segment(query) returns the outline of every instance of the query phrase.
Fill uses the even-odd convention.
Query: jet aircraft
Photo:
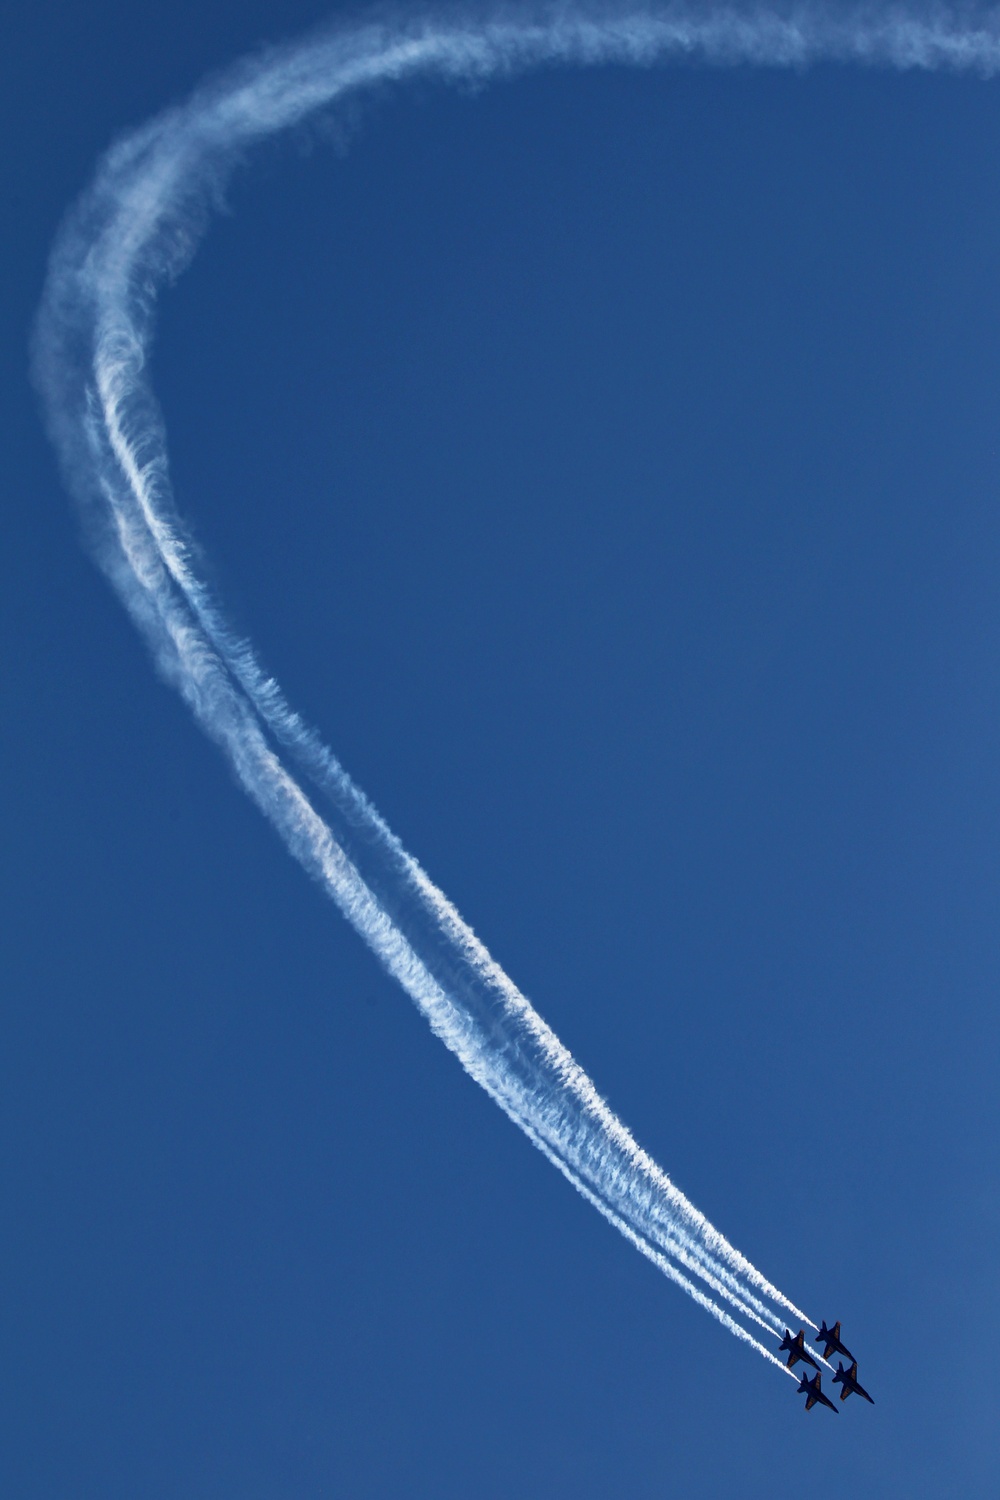
[[[817,1362],[806,1348],[804,1340],[804,1330],[800,1329],[799,1333],[793,1338],[790,1330],[786,1327],[784,1338],[779,1347],[779,1352],[788,1352],[789,1356],[785,1366],[791,1369],[800,1359],[819,1370]]]
[[[833,1384],[841,1383],[842,1389],[840,1395],[841,1402],[845,1401],[849,1395],[856,1392],[871,1404],[875,1404],[873,1400],[860,1384],[857,1379],[857,1361],[853,1361],[849,1370],[845,1370],[843,1364],[838,1361],[838,1371],[833,1377]]]
[[[825,1360],[829,1360],[832,1352],[841,1355],[849,1361],[854,1361],[854,1355],[841,1343],[841,1325],[838,1320],[829,1330],[824,1320],[821,1329],[813,1341],[818,1345],[825,1345],[823,1356]]]
[[[837,1408],[821,1390],[821,1374],[817,1371],[816,1375],[810,1380],[804,1374],[799,1384],[797,1393],[806,1394],[805,1410],[809,1411],[817,1402],[821,1403],[837,1414]]]

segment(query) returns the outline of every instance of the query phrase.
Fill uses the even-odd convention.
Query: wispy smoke
[[[392,832],[319,738],[294,712],[247,642],[234,634],[202,577],[170,487],[163,424],[146,372],[156,292],[185,266],[230,169],[251,145],[370,89],[419,75],[478,82],[545,64],[652,64],[686,57],[706,63],[800,66],[818,59],[995,73],[1000,65],[1000,26],[993,13],[959,20],[939,11],[738,8],[669,4],[634,7],[555,6],[526,10],[429,13],[340,26],[242,64],[118,143],[103,159],[93,184],[69,217],[54,250],[35,344],[35,372],[68,481],[92,521],[98,558],[153,651],[155,661],[232,763],[239,780],[305,869],[316,878],[471,1075],[590,1202],[654,1263],[727,1327],[780,1367],[780,1362],[742,1323],[780,1332],[787,1314],[810,1321],[709,1223],[634,1140],[574,1059]]]

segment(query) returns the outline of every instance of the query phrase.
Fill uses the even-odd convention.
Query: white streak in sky
[[[780,1362],[720,1304],[771,1333],[802,1313],[714,1228],[635,1141],[573,1058],[315,735],[290,708],[248,643],[235,636],[201,575],[171,492],[163,427],[146,372],[156,291],[187,264],[214,200],[237,159],[253,144],[374,87],[419,76],[479,82],[542,65],[652,64],[671,60],[798,67],[822,59],[901,68],[966,70],[990,77],[1000,69],[1000,26],[996,13],[891,7],[844,10],[696,5],[683,2],[412,14],[340,26],[244,63],[115,145],[64,227],[54,251],[36,337],[35,372],[69,483],[93,521],[99,560],[152,649],[156,662],[227,756],[244,788],[473,1077],[590,1202],[653,1262],[731,1330],[780,1367]],[[308,779],[325,802],[322,816],[296,776]]]

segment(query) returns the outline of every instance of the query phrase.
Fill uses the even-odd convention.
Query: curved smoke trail
[[[715,1229],[632,1138],[587,1076],[315,735],[295,714],[246,641],[235,636],[196,567],[193,549],[172,497],[163,427],[146,371],[156,291],[186,265],[225,176],[246,148],[366,89],[423,74],[449,80],[482,80],[549,63],[646,65],[673,58],[793,66],[824,58],[900,67],[951,68],[994,74],[1000,67],[1000,25],[993,14],[963,22],[940,12],[745,8],[650,3],[644,6],[429,14],[338,27],[243,64],[113,147],[55,246],[37,331],[34,369],[68,481],[93,521],[99,560],[152,649],[156,662],[230,760],[242,784],[306,870],[318,880],[466,1069],[585,1197],[655,1264],[737,1335],[779,1363],[721,1304],[770,1332],[801,1312]],[[325,818],[307,795],[292,768],[324,798]]]

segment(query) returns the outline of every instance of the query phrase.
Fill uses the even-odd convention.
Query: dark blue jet
[[[793,1338],[790,1330],[786,1328],[784,1338],[779,1347],[779,1352],[788,1352],[787,1368],[791,1368],[800,1360],[801,1360],[819,1370],[817,1362],[806,1348],[804,1338],[804,1330],[800,1329],[799,1333]]]
[[[799,1384],[797,1393],[806,1394],[805,1410],[809,1411],[816,1403],[821,1403],[837,1414],[837,1408],[821,1390],[821,1374],[817,1371],[816,1375],[810,1380],[804,1374]]]
[[[841,1355],[849,1361],[854,1361],[854,1355],[841,1343],[841,1323],[837,1321],[830,1330],[824,1321],[821,1329],[813,1341],[818,1345],[825,1345],[823,1356],[825,1360],[829,1360],[832,1352]]]
[[[843,1365],[839,1360],[837,1372],[833,1377],[833,1384],[841,1384],[842,1388],[840,1395],[841,1402],[845,1401],[850,1394],[857,1393],[871,1404],[875,1404],[873,1400],[860,1384],[857,1379],[857,1361],[853,1361],[849,1370],[845,1370]]]

